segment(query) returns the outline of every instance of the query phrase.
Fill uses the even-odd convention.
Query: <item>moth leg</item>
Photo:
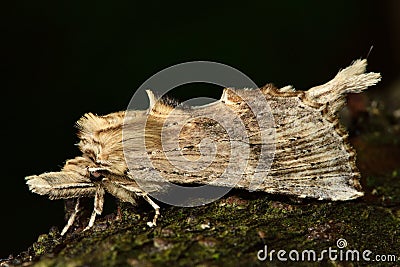
[[[99,185],[98,184],[97,188],[94,201],[94,209],[91,215],[89,222],[87,226],[83,231],[85,231],[93,227],[95,221],[96,215],[101,215],[101,214],[103,210],[104,200],[104,196],[105,192],[103,188]]]
[[[147,193],[138,188],[137,184],[132,182],[123,182],[115,181],[111,182],[109,179],[105,178],[102,181],[107,191],[121,200],[125,202],[129,202],[135,205],[135,200],[131,193],[133,193],[137,196],[141,196],[152,206],[155,211],[155,214],[152,222],[148,222],[147,225],[151,227],[156,226],[156,221],[160,214],[160,207],[149,197]],[[119,188],[119,190],[115,189]]]
[[[73,224],[77,215],[77,214],[80,210],[79,206],[80,204],[80,198],[78,198],[76,202],[74,211],[70,217],[67,223],[63,229],[61,233],[61,236],[63,236]]]
[[[155,211],[155,216],[154,214],[153,221],[151,222],[147,222],[147,225],[150,227],[156,226],[156,222],[158,217],[159,217],[160,213],[160,207],[152,200],[150,198],[147,194],[148,193],[141,193],[142,197],[153,207]]]

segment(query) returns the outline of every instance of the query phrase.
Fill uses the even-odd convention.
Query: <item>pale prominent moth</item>
[[[155,209],[154,219],[149,225],[155,225],[159,212],[159,206],[149,198],[148,191],[144,191],[135,180],[135,175],[146,171],[141,165],[141,159],[132,151],[124,154],[124,142],[135,142],[141,132],[134,132],[138,123],[146,123],[145,139],[147,152],[155,169],[163,173],[163,177],[169,182],[180,184],[207,184],[223,173],[229,159],[230,140],[223,128],[208,118],[196,118],[186,125],[182,125],[179,136],[168,136],[161,139],[161,131],[168,133],[168,126],[164,123],[173,110],[172,124],[182,124],[183,118],[189,118],[194,109],[169,106],[165,101],[156,101],[152,93],[148,92],[152,109],[123,111],[103,116],[98,116],[91,113],[86,114],[77,122],[79,145],[82,155],[67,161],[61,172],[50,172],[25,178],[30,190],[41,195],[48,195],[50,199],[78,198],[75,209],[61,235],[66,233],[76,217],[79,210],[79,197],[94,197],[94,209],[86,229],[93,227],[96,215],[102,214],[105,191],[122,201],[134,204],[136,197],[141,196]],[[307,91],[296,91],[293,87],[288,86],[278,89],[269,84],[260,89],[271,108],[275,134],[274,143],[275,152],[273,161],[269,169],[262,173],[257,167],[262,144],[259,133],[266,130],[259,127],[255,116],[240,96],[239,92],[248,97],[259,97],[250,89],[224,89],[222,98],[214,104],[196,108],[210,114],[217,113],[222,107],[228,107],[242,122],[249,134],[248,144],[250,148],[246,170],[235,185],[236,188],[249,189],[251,177],[259,171],[262,179],[256,190],[271,193],[330,200],[348,200],[364,196],[359,182],[360,176],[355,160],[356,154],[348,141],[348,134],[338,121],[337,113],[345,104],[345,98],[348,93],[358,93],[377,83],[381,77],[379,73],[365,73],[366,60],[356,60],[348,67],[342,70],[330,81],[325,84],[311,88]],[[202,153],[199,144],[206,135],[216,144],[217,152],[209,166],[197,172],[183,172],[171,165],[168,159],[178,156],[162,149],[164,143],[178,141],[182,157],[195,159]],[[122,137],[123,126],[130,130],[124,141]],[[128,168],[126,160],[136,161],[135,167]],[[215,186],[226,186],[223,181]],[[161,190],[156,184],[154,190]]]

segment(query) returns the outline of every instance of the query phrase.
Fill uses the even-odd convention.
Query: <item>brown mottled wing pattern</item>
[[[355,155],[348,143],[346,134],[339,129],[337,118],[331,122],[325,111],[326,106],[314,103],[309,99],[305,100],[306,94],[302,92],[289,92],[281,93],[273,88],[265,91],[272,110],[275,122],[276,136],[276,147],[274,161],[262,185],[262,190],[267,192],[288,194],[303,197],[310,197],[322,199],[342,200],[355,198],[362,195],[361,188],[358,181],[360,175],[355,165]]]
[[[177,108],[173,110],[166,107],[154,109],[148,114],[146,128],[146,147],[152,164],[167,181],[180,184],[203,184],[212,182],[225,171],[230,157],[232,142],[238,145],[249,145],[249,155],[242,155],[248,159],[248,164],[240,180],[235,187],[248,189],[254,174],[262,175],[263,181],[257,190],[268,192],[321,199],[342,200],[354,199],[363,195],[359,182],[360,174],[355,163],[355,153],[349,144],[346,131],[340,125],[335,113],[344,106],[346,93],[358,93],[381,80],[378,73],[365,73],[366,60],[357,60],[349,67],[339,72],[337,76],[327,84],[312,88],[307,91],[296,91],[290,87],[285,87],[279,90],[270,85],[260,89],[271,109],[274,125],[269,129],[261,129],[257,120],[248,105],[238,94],[248,98],[261,97],[255,90],[241,90],[225,89],[223,98],[216,103],[195,109]],[[212,114],[219,114],[226,106],[242,120],[250,139],[242,140],[230,139],[226,129],[210,118]],[[260,134],[269,134],[275,132],[274,144],[270,147],[275,149],[274,159],[270,169],[257,168],[258,164],[263,164],[260,160],[261,147],[272,144],[263,143]],[[204,154],[216,154],[206,168],[194,168],[190,171],[179,169],[171,161],[180,165],[193,161],[199,163]],[[137,155],[133,152],[126,154],[128,160],[138,163],[129,171],[133,178],[137,172],[146,171]],[[201,143],[204,138],[210,139],[215,145],[215,151],[201,150]],[[135,123],[143,118],[136,118],[128,122],[133,132]],[[214,185],[227,186],[229,182],[220,181]],[[126,146],[135,141],[133,133]],[[203,118],[197,117],[198,110],[202,111]],[[157,180],[149,174],[148,181]]]

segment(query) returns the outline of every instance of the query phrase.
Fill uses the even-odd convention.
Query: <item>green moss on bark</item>
[[[34,266],[165,266],[169,265],[180,266],[202,265],[207,266],[233,266],[266,265],[257,259],[257,252],[266,245],[270,249],[299,250],[313,249],[318,252],[329,247],[336,248],[336,239],[345,238],[348,244],[347,249],[370,250],[375,254],[399,254],[400,248],[399,228],[400,222],[398,207],[386,207],[361,200],[346,202],[327,202],[307,201],[307,203],[294,203],[288,199],[277,199],[265,194],[251,194],[243,192],[234,192],[234,195],[202,207],[190,208],[164,207],[162,217],[155,228],[148,228],[145,223],[153,217],[151,209],[140,210],[141,214],[148,214],[141,219],[132,220],[132,216],[111,223],[100,220],[92,230],[85,232],[75,232],[63,238],[56,234],[42,235],[34,245],[34,255],[38,261]],[[123,204],[123,214],[135,214],[134,208]],[[325,259],[322,263],[334,266],[338,264]],[[279,262],[275,261],[275,265],[284,265]],[[310,265],[308,261],[303,265]]]

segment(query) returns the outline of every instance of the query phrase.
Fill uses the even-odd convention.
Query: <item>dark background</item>
[[[384,80],[368,93],[378,96],[387,94],[387,90],[393,87],[400,74],[400,1],[354,1],[244,1],[239,2],[225,1],[172,3],[168,1],[118,1],[99,1],[91,3],[84,1],[5,1],[0,8],[2,93],[1,100],[2,169],[1,198],[0,258],[20,252],[32,244],[41,233],[46,233],[51,226],[64,227],[64,201],[51,201],[44,197],[29,192],[24,180],[24,176],[59,170],[66,159],[74,157],[79,153],[74,145],[77,141],[74,124],[86,111],[102,114],[125,109],[135,90],[149,77],[164,68],[187,61],[206,60],[227,64],[245,73],[259,85],[272,82],[279,86],[292,84],[298,89],[305,89],[325,82],[332,78],[340,68],[348,66],[352,60],[367,56],[371,46],[375,46],[368,58],[369,70],[381,72]],[[173,91],[172,95],[182,100],[194,96],[220,97],[221,89],[214,86],[185,86]]]

